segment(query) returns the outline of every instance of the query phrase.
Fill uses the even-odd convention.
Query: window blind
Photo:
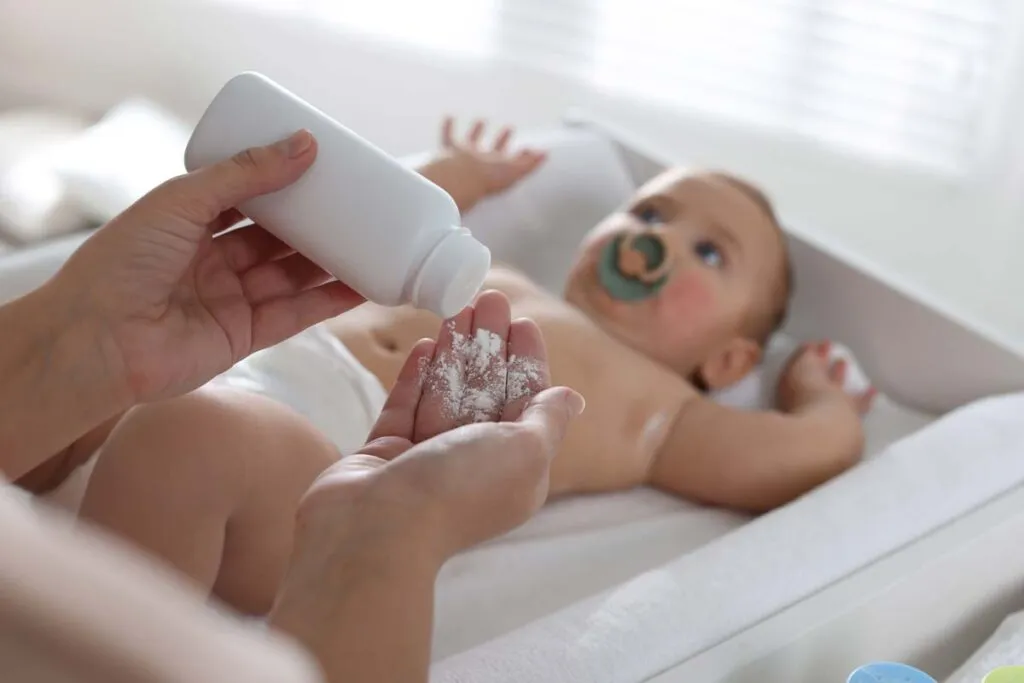
[[[362,33],[397,43],[472,56],[482,56],[491,54],[496,43],[495,35],[498,0],[224,0],[270,11],[304,15],[312,20],[336,25],[357,33]]]
[[[1005,29],[1012,16],[1012,0],[430,0],[232,0],[309,13],[318,18],[395,41],[478,56],[498,54],[577,78],[605,91],[776,133],[793,134],[856,154],[953,171],[968,169],[980,147],[982,120],[992,103],[993,77],[1011,37]]]
[[[505,0],[501,33],[518,36],[509,46],[531,45],[532,51],[524,55],[542,66],[569,72],[612,92],[748,125],[799,134],[819,142],[865,155],[956,171],[970,164],[977,149],[981,117],[990,96],[991,79],[1006,39],[1002,28],[1009,15],[1009,0],[645,0],[536,0],[522,9],[519,0]]]

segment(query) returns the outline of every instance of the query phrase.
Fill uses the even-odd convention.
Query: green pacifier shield
[[[646,283],[623,274],[618,267],[618,253],[623,237],[618,237],[607,244],[603,250],[598,265],[598,274],[601,283],[610,296],[620,300],[631,301],[646,299],[656,294],[668,282],[668,276],[663,277],[651,284]],[[643,235],[634,240],[633,247],[645,257],[648,272],[661,266],[667,256],[665,246],[658,237]]]

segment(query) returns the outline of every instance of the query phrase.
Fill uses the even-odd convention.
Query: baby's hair
[[[783,264],[778,276],[769,286],[769,305],[762,311],[755,311],[748,322],[750,334],[762,347],[766,346],[771,336],[785,324],[789,310],[789,302],[794,283],[794,275],[786,246],[787,240],[785,232],[777,217],[773,204],[764,192],[749,182],[730,174],[720,172],[713,175],[744,193],[750,199],[767,215],[777,232],[783,248]]]

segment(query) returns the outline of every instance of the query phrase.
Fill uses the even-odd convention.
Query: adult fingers
[[[334,280],[320,286],[300,292],[293,296],[274,299],[255,306],[252,311],[251,352],[274,345],[321,321],[334,317],[361,304],[366,300],[342,282]]]
[[[247,217],[236,208],[229,208],[222,213],[210,223],[209,230],[212,234],[216,235],[233,227],[247,218]]]
[[[422,441],[459,426],[464,394],[468,344],[474,313],[473,307],[468,307],[452,318],[443,322],[424,382],[424,395],[417,412],[414,442]]]
[[[526,407],[517,422],[531,431],[539,440],[539,446],[549,459],[554,458],[571,422],[582,413],[585,407],[585,401],[580,394],[566,387],[556,387],[545,391],[535,397]]]
[[[330,282],[334,277],[299,252],[286,257],[260,265],[244,273],[240,279],[246,297],[253,306],[280,297],[293,295],[297,293]]]
[[[238,228],[216,238],[214,244],[220,249],[229,268],[235,272],[244,272],[262,263],[275,260],[294,253],[294,249],[259,225],[254,225]]]
[[[160,204],[164,209],[200,225],[210,225],[224,212],[249,199],[285,188],[298,180],[312,164],[316,155],[316,143],[309,131],[301,130],[285,139],[270,145],[245,150],[228,159],[196,170],[167,182],[151,194],[148,201]]]
[[[527,404],[539,393],[550,387],[551,379],[544,339],[539,327],[530,319],[517,319],[511,323],[509,334],[505,404],[501,419],[505,421],[513,421],[519,418]]]
[[[396,437],[410,441],[413,439],[417,409],[421,399],[425,367],[433,354],[435,342],[429,339],[422,339],[414,346],[401,370],[395,383],[369,436],[368,442],[373,442],[384,437]]]
[[[509,301],[503,294],[493,291],[486,291],[478,297],[474,305],[475,309],[469,339],[473,341],[468,346],[462,411],[456,420],[457,425],[488,421],[497,421],[501,417],[506,399],[507,339],[509,335],[511,314]]]

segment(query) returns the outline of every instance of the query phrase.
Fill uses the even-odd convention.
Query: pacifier
[[[847,683],[936,683],[935,679],[920,670],[905,664],[890,662],[877,662],[862,666],[850,674]]]
[[[660,231],[654,231],[622,233],[607,243],[601,253],[598,263],[599,280],[608,294],[614,298],[626,301],[642,300],[654,296],[668,281],[670,272],[674,266],[674,255],[669,244]]]
[[[991,672],[984,678],[982,683],[1024,683],[1024,666],[1007,666],[996,669]]]

